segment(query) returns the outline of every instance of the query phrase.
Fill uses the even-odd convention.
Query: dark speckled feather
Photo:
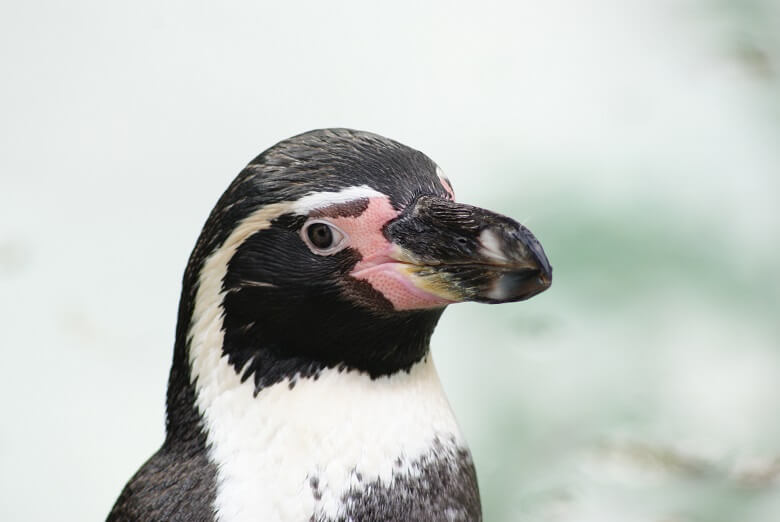
[[[431,452],[414,463],[415,476],[396,475],[389,486],[375,481],[359,489],[351,489],[341,500],[346,509],[344,515],[335,519],[313,515],[312,522],[345,522],[360,521],[383,522],[414,521],[439,522],[478,522],[482,520],[481,507],[475,472],[470,453],[464,449],[452,450],[435,440]]]

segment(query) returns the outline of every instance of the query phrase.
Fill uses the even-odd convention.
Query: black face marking
[[[357,521],[390,522],[406,521],[413,522],[478,522],[482,520],[481,508],[474,467],[469,453],[466,449],[451,450],[436,440],[431,452],[411,464],[415,470],[414,477],[396,473],[390,485],[374,481],[350,490],[342,497],[341,502],[345,509],[344,515],[335,519],[316,514],[311,517],[311,522],[340,522]],[[315,501],[322,498],[318,480],[310,479],[310,485]]]
[[[368,198],[362,198],[345,203],[331,205],[323,208],[314,210],[309,214],[311,218],[330,217],[358,217],[368,208],[369,202]]]
[[[392,306],[366,282],[349,278],[348,274],[361,257],[350,247],[330,256],[319,256],[309,251],[294,232],[280,223],[256,233],[239,247],[230,262],[223,286],[227,292],[223,304],[224,352],[242,379],[254,377],[256,391],[292,376],[309,377],[324,368],[343,367],[367,372],[374,377],[409,368],[426,354],[431,333],[443,310],[428,310],[390,313]],[[245,286],[245,280],[266,281],[274,286]],[[361,300],[373,303],[373,307],[361,306]]]
[[[381,292],[377,290],[367,281],[358,279],[351,277],[346,277],[341,283],[342,293],[354,303],[367,309],[372,309],[382,313],[391,314],[394,310],[394,306]]]

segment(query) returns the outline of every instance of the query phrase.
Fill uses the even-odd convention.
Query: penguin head
[[[196,334],[220,321],[221,353],[243,380],[254,378],[256,392],[285,378],[314,375],[324,367],[364,371],[375,377],[407,369],[425,355],[436,322],[447,305],[463,301],[497,303],[524,300],[550,287],[551,267],[541,246],[529,230],[512,219],[484,209],[456,202],[451,184],[432,160],[418,151],[375,134],[345,129],[327,129],[309,132],[278,143],[251,161],[223,194],[207,220],[185,273],[177,343],[189,345]]]

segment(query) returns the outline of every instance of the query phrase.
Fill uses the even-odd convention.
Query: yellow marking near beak
[[[403,263],[398,263],[396,270],[404,275],[406,280],[415,287],[419,289],[444,299],[455,302],[462,301],[464,297],[453,284],[446,272],[438,271],[429,266]]]

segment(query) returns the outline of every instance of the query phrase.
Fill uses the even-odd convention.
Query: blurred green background
[[[780,517],[780,5],[776,0],[611,0],[531,2],[336,3],[144,2],[126,4],[82,1],[5,3],[0,8],[3,69],[0,174],[0,395],[4,418],[0,426],[0,520],[98,520],[104,517],[126,480],[162,441],[165,382],[171,353],[181,272],[203,221],[222,190],[250,158],[280,139],[315,127],[346,126],[378,132],[428,153],[452,179],[459,200],[509,214],[529,226],[543,244],[555,269],[552,289],[528,302],[505,306],[457,305],[446,312],[432,343],[444,386],[474,453],[487,521],[773,522]]]

